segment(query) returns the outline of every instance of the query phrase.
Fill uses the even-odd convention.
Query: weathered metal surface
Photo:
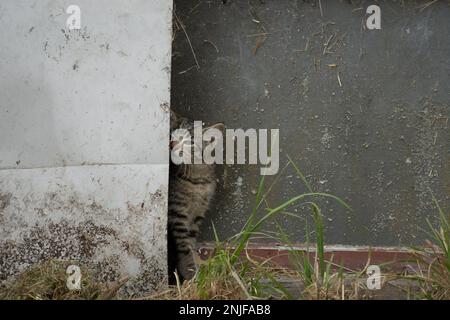
[[[401,273],[405,271],[415,262],[415,256],[408,248],[396,247],[376,247],[354,246],[330,245],[324,247],[324,259],[329,262],[332,262],[332,266],[338,269],[342,267],[345,271],[354,272],[360,272],[365,269],[368,265],[377,265],[382,266],[383,271],[389,271]],[[313,264],[316,258],[315,254],[316,250],[315,247],[307,246],[300,244],[288,246],[268,243],[263,245],[252,244],[247,247],[242,255],[247,255],[256,260],[261,261],[265,261],[274,267],[279,268],[294,269],[298,267],[294,263],[293,256],[293,252],[300,256],[307,253],[309,259]],[[214,251],[214,243],[204,243],[199,245],[199,254],[202,259],[209,257]]]
[[[447,1],[437,1],[425,7],[426,1],[378,1],[381,11],[381,30],[367,30],[365,9],[373,3],[369,1],[322,1],[322,11],[316,1],[245,1],[235,0],[211,2],[175,1],[178,16],[185,26],[199,64],[197,69],[190,45],[181,29],[177,34],[174,43],[172,107],[181,113],[206,122],[224,122],[228,128],[280,128],[280,170],[287,162],[288,154],[303,172],[315,191],[332,193],[346,200],[354,210],[348,211],[334,201],[319,201],[325,215],[325,242],[352,245],[397,246],[423,243],[427,235],[420,228],[427,228],[426,219],[437,222],[437,208],[432,204],[431,189],[447,213],[450,196],[450,18],[450,7]],[[224,167],[217,198],[202,233],[203,241],[213,240],[212,221],[221,238],[226,238],[239,232],[252,210],[259,179],[259,165],[231,165]],[[307,190],[290,165],[282,172],[267,198],[268,205],[274,207]],[[290,206],[287,211],[299,215],[299,219],[282,215],[277,220],[294,242],[304,242],[306,229],[313,230],[309,206]],[[268,223],[266,229],[277,230],[276,225]],[[265,178],[268,187],[276,178]]]
[[[92,1],[82,0],[74,2],[81,10],[81,29],[69,30],[66,24],[68,3],[64,1],[7,0],[0,3],[0,144],[0,280],[6,279],[33,263],[53,258],[77,260],[92,267],[100,280],[112,281],[124,276],[131,276],[125,290],[135,294],[148,292],[167,282],[166,228],[168,173],[168,141],[169,121],[172,1],[163,0],[154,1],[136,0],[127,1],[111,0]]]
[[[124,5],[123,1],[95,1],[81,0],[76,2],[81,11],[81,30],[68,30],[65,24],[70,15],[64,12],[68,6],[65,1],[17,1],[7,0],[0,4],[0,84],[1,109],[0,144],[0,168],[28,168],[94,164],[163,164],[168,162],[167,144],[160,142],[168,139],[167,112],[169,100],[171,45],[171,1],[153,1],[133,0]]]
[[[41,169],[0,170],[0,280],[4,280],[34,263],[55,258],[78,261],[92,268],[98,278],[103,281],[114,281],[127,275],[131,279],[126,285],[128,293],[147,292],[160,286],[167,278],[166,261],[166,244],[167,178],[168,173],[167,166],[130,165],[76,166]]]

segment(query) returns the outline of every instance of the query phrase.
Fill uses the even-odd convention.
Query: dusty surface
[[[125,289],[130,294],[150,292],[158,286],[166,284],[167,272],[166,235],[169,121],[172,1],[121,0],[81,0],[73,4],[80,8],[80,29],[70,29],[65,22],[76,17],[67,14],[68,2],[60,0],[5,0],[0,2],[0,36],[3,44],[0,48],[0,281],[36,262],[52,258],[76,260],[94,269],[99,280],[111,281],[124,276],[131,277]]]
[[[0,170],[0,281],[5,280],[35,263],[52,259],[58,259],[78,261],[92,268],[99,281],[112,282],[124,277],[130,278],[124,289],[127,294],[148,293],[166,283],[167,276],[166,259],[166,230],[167,190],[164,180],[168,170],[162,167],[157,170],[151,166],[91,166],[44,169]],[[133,176],[134,186],[129,179]]]
[[[350,212],[332,202],[321,202],[325,218],[327,243],[355,245],[406,245],[423,242],[425,235],[420,229],[426,227],[425,219],[436,222],[437,212],[431,203],[430,189],[447,209],[450,198],[450,72],[450,7],[448,1],[437,1],[425,8],[426,1],[380,1],[382,20],[381,30],[365,30],[365,10],[371,1],[321,1],[323,17],[317,1],[250,1],[228,0],[224,6],[223,1],[175,1],[178,16],[184,23],[199,64],[198,68],[183,30],[175,35],[172,80],[172,106],[181,113],[206,122],[223,122],[230,128],[280,128],[280,169],[287,163],[287,153],[297,163],[316,191],[329,192],[344,198],[355,210]],[[253,205],[254,194],[259,180],[259,166],[224,166],[220,194],[204,226],[203,241],[213,240],[212,220],[222,239],[239,232]],[[290,166],[283,172],[268,198],[269,205],[274,206],[306,190]],[[295,242],[304,241],[308,212],[299,207],[292,207],[289,211],[299,215],[300,219],[283,217],[278,220]],[[311,231],[311,219],[307,220]]]
[[[167,144],[169,127],[167,110],[160,108],[170,102],[171,20],[172,16],[171,2],[163,0],[154,1],[132,0],[125,6],[121,0],[77,1],[81,11],[81,29],[70,30],[65,26],[69,15],[65,13],[67,2],[60,0],[25,0],[21,1],[5,0],[0,5],[0,37],[4,44],[0,49],[0,169],[35,168],[92,164],[164,164],[168,162]]]

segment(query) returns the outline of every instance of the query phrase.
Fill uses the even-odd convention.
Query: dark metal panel
[[[174,109],[185,115],[208,122],[223,121],[229,128],[280,128],[281,168],[286,162],[288,153],[303,171],[316,191],[333,193],[345,199],[355,209],[352,213],[331,201],[319,202],[324,209],[327,243],[362,245],[406,245],[423,242],[425,235],[421,230],[427,218],[436,223],[437,212],[431,201],[430,189],[434,191],[443,204],[450,199],[450,146],[448,118],[450,114],[449,76],[450,54],[450,7],[446,1],[439,1],[422,9],[424,2],[380,1],[382,16],[382,30],[365,30],[366,7],[373,2],[359,1],[322,1],[322,15],[316,1],[247,1],[229,0],[225,6],[222,1],[175,1],[177,15],[184,24],[199,64],[198,68],[184,33],[179,30],[174,39],[172,103]],[[224,166],[219,193],[202,233],[203,240],[213,240],[212,220],[220,236],[225,239],[239,231],[251,211],[255,190],[260,179],[258,166]],[[306,190],[290,166],[282,174],[267,199],[270,206],[274,206]],[[304,241],[307,220],[310,215],[309,208],[295,207],[289,210],[299,215],[300,219],[281,217],[277,220],[295,243]],[[267,228],[276,229],[274,223]]]

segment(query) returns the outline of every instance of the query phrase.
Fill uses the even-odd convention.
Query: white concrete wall
[[[132,292],[150,291],[163,282],[166,275],[166,218],[168,175],[168,149],[172,2],[167,0],[99,0],[95,1],[31,0],[3,0],[0,4],[0,157],[0,281],[5,279],[35,262],[51,258],[73,259],[90,264],[100,279],[112,280],[125,275],[131,276],[127,289]],[[68,30],[66,8],[74,3],[81,8],[81,30]]]

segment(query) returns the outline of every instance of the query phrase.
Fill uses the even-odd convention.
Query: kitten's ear
[[[204,129],[205,130],[212,128],[216,129],[222,132],[222,135],[225,131],[225,125],[222,123],[217,123],[209,127]]]
[[[172,110],[170,110],[170,127],[171,131],[175,129],[179,126],[179,122],[180,122],[179,118],[176,113]]]

